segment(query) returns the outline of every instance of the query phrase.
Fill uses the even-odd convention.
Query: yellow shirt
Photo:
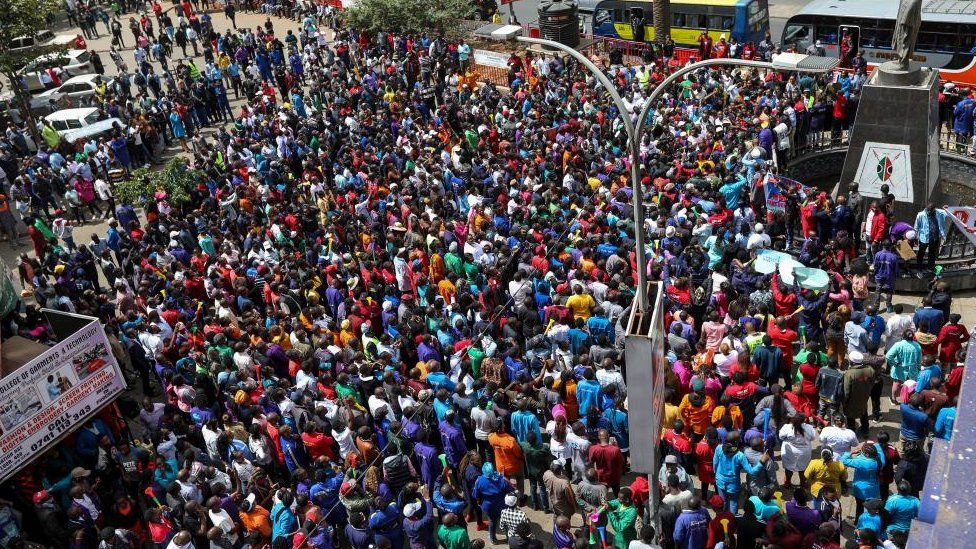
[[[664,406],[664,412],[661,421],[660,435],[663,439],[664,434],[673,427],[674,421],[681,418],[680,409],[676,406],[665,401]]]
[[[841,462],[834,460],[826,464],[821,458],[811,460],[803,474],[810,483],[810,491],[813,496],[817,497],[824,486],[833,485],[839,495],[841,492],[841,480],[846,479],[847,475],[846,467]]]
[[[567,299],[566,305],[573,313],[574,317],[586,320],[591,316],[591,310],[596,306],[594,298],[587,294],[576,294]]]

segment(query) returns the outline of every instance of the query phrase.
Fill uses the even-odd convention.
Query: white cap
[[[764,225],[761,223],[756,223],[755,228],[754,226],[755,232],[759,233],[763,232],[764,228]]]
[[[507,506],[512,507],[516,506],[518,502],[518,495],[514,492],[509,492],[505,497],[504,501]]]

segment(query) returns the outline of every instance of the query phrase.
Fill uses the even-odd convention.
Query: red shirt
[[[307,432],[300,435],[308,451],[308,455],[312,460],[316,460],[320,457],[324,456],[331,461],[339,461],[335,449],[336,444],[333,438],[323,433],[309,433]]]
[[[714,518],[708,524],[708,536],[706,544],[706,549],[713,549],[720,542],[725,542],[724,548],[729,549],[736,549],[736,541],[737,523],[735,515],[725,510],[716,513]],[[727,530],[723,527],[722,522],[723,519],[727,520]]]
[[[788,327],[782,330],[777,326],[775,322],[771,322],[768,327],[767,332],[771,339],[773,345],[781,349],[783,355],[784,361],[790,369],[793,365],[793,343],[798,340],[798,336],[796,332]]]
[[[590,447],[588,456],[590,462],[592,462],[597,470],[598,480],[610,486],[618,486],[623,473],[624,461],[621,451],[618,447],[610,444],[597,444]]]

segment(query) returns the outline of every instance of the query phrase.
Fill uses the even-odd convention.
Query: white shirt
[[[332,430],[332,434],[340,449],[340,454],[343,455],[349,454],[355,451],[355,444],[351,430],[347,427],[343,431],[339,432]]]
[[[232,532],[235,523],[225,509],[219,509],[219,511],[215,512],[211,510],[208,511],[209,516],[212,523],[223,530],[231,542],[236,543],[237,539],[237,534]]]
[[[819,435],[819,439],[823,445],[829,448],[838,456],[850,451],[853,446],[857,445],[859,441],[857,436],[853,430],[832,425],[829,425],[822,430]]]
[[[769,235],[764,233],[752,233],[747,240],[747,249],[750,250],[757,248],[767,248],[771,246],[771,239]]]
[[[375,417],[379,410],[385,407],[388,414],[393,411],[389,407],[389,403],[383,399],[375,395],[371,395],[368,399],[368,406],[371,414]]]

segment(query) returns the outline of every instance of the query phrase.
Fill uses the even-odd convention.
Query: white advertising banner
[[[0,481],[4,480],[97,412],[127,387],[100,322],[94,321],[15,371],[0,380]]]
[[[501,52],[497,52],[489,50],[473,49],[473,55],[475,64],[503,69],[508,69],[508,64],[509,54]]]
[[[948,207],[944,209],[949,215],[954,224],[976,245],[976,207]]]

